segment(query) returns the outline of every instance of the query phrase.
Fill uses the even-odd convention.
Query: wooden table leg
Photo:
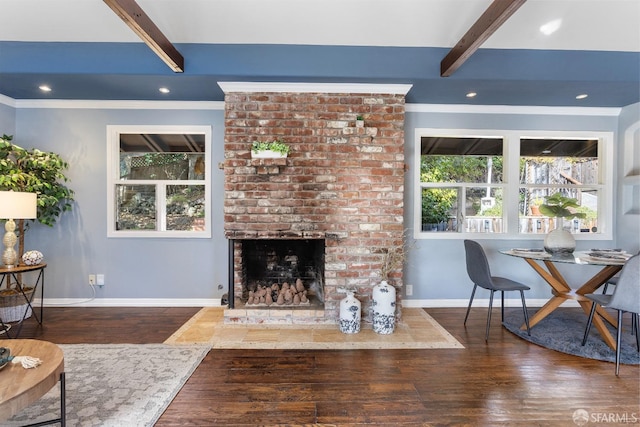
[[[566,301],[570,299],[578,301],[582,308],[588,316],[590,314],[591,302],[584,298],[585,294],[592,293],[608,280],[621,270],[622,266],[606,266],[599,271],[579,288],[574,293],[573,291],[552,261],[544,260],[545,268],[534,260],[525,258],[525,261],[551,286],[554,296],[530,318],[530,327],[532,328]],[[613,349],[616,347],[615,340],[606,327],[605,320],[615,326],[617,322],[610,314],[598,306],[597,313],[594,317],[593,322],[605,342]],[[526,326],[524,323],[520,329],[526,331]]]
[[[530,328],[531,328],[547,316],[563,303],[567,300],[559,296],[554,296],[532,316],[530,317],[529,322]],[[526,324],[521,325],[521,330],[526,330]]]

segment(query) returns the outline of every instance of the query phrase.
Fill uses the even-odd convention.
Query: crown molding
[[[180,110],[224,110],[224,101],[156,101],[134,100],[41,100],[13,100],[13,107],[18,108],[65,109],[138,109],[167,110],[171,109]],[[4,97],[10,100],[12,98]]]
[[[287,92],[302,93],[346,93],[369,94],[391,94],[406,95],[413,85],[409,84],[378,84],[356,83],[306,83],[284,82],[217,82],[224,93],[238,92],[243,93],[268,93],[272,92],[277,93]]]
[[[476,105],[454,104],[408,104],[404,107],[406,112],[437,113],[452,113],[491,114],[507,114],[511,115],[515,114],[528,115],[564,115],[587,116],[619,116],[622,109],[618,107],[569,107],[547,106],[521,106],[499,105]]]
[[[10,107],[16,108],[16,100],[7,96],[0,94],[0,104],[2,104],[6,105]]]
[[[134,100],[47,100],[43,99],[25,100],[17,100],[0,94],[0,103],[16,109],[26,108],[59,109],[132,109],[165,110],[224,110],[224,101],[156,101]],[[620,115],[622,108],[616,107],[572,107],[538,106],[482,105],[448,104],[414,104],[406,103],[405,112],[428,113],[486,114],[555,115],[593,116],[611,116],[616,117]],[[377,93],[398,94],[407,93],[411,85],[342,84],[272,83],[255,83],[219,82],[224,92],[272,92],[331,93]]]

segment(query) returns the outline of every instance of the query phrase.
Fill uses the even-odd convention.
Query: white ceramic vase
[[[544,248],[546,252],[553,254],[566,254],[573,253],[576,247],[576,242],[574,236],[569,231],[562,228],[562,222],[560,219],[560,226],[550,232],[545,236],[544,243]]]
[[[372,320],[374,332],[381,334],[390,334],[394,332],[395,328],[396,289],[385,281],[382,281],[373,287],[372,298]]]
[[[357,333],[360,331],[361,317],[361,302],[355,298],[353,291],[347,291],[347,296],[340,301],[340,317],[339,321],[340,331],[347,334]]]

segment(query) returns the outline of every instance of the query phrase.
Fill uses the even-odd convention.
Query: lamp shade
[[[0,191],[0,219],[33,219],[37,218],[37,193],[6,191]]]

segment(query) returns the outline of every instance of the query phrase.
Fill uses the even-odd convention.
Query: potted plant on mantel
[[[27,150],[12,143],[12,136],[4,135],[0,138],[0,190],[7,191],[31,192],[37,194],[37,221],[45,225],[52,227],[62,213],[71,210],[74,192],[64,184],[69,179],[63,174],[69,165],[57,154],[36,149]],[[24,252],[24,235],[29,226],[24,220],[17,220],[18,246],[18,259],[21,259]],[[18,290],[12,287],[11,281],[7,279],[6,288],[0,291],[0,297],[5,297],[17,294]]]
[[[557,218],[555,229],[551,231],[545,236],[544,243],[545,250],[550,253],[571,253],[575,250],[576,244],[575,239],[571,233],[563,228],[563,219],[582,218],[586,217],[586,213],[576,212],[575,209],[580,207],[577,199],[564,196],[559,192],[545,198],[545,203],[540,204],[540,213],[551,218]]]
[[[251,148],[251,154],[252,158],[287,158],[290,148],[287,144],[280,140],[274,140],[269,142],[263,141],[253,141]]]

